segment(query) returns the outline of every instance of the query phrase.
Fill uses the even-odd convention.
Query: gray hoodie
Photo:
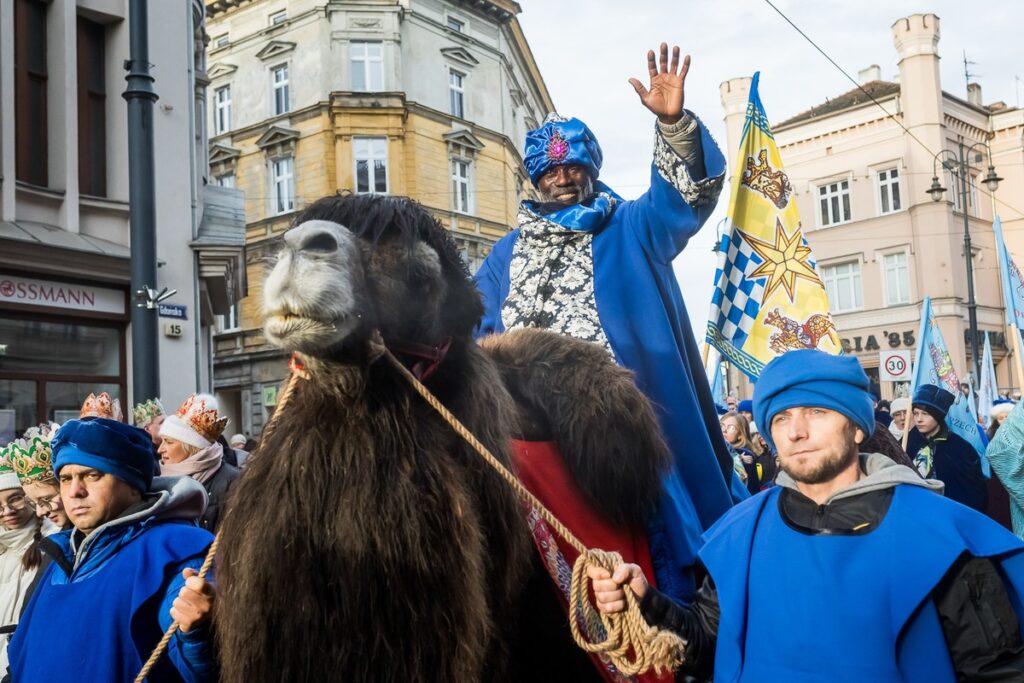
[[[894,487],[898,484],[906,484],[926,488],[942,495],[944,488],[943,482],[933,479],[925,480],[909,468],[895,462],[890,458],[880,453],[863,453],[859,455],[861,472],[864,476],[856,482],[832,494],[821,505],[827,505],[837,500],[854,497],[866,493]],[[797,484],[786,472],[780,470],[776,480],[777,485],[800,492]]]

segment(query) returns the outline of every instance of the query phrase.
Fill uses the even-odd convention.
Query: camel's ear
[[[445,328],[461,335],[470,335],[478,324],[484,312],[482,300],[474,282],[462,273],[450,278],[447,300],[442,310]]]

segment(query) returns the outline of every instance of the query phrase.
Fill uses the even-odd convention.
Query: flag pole
[[[1024,395],[1024,358],[1021,354],[1021,335],[1019,330],[1016,325],[1010,324],[1009,328],[1011,332],[1013,340],[1013,351],[1015,358],[1015,363],[1018,375],[1017,379],[1021,390]]]

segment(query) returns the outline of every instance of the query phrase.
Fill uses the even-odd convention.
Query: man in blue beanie
[[[214,594],[211,584],[195,576],[214,537],[194,524],[207,503],[203,486],[191,478],[155,478],[151,439],[145,431],[108,418],[67,421],[52,440],[53,469],[59,482],[63,505],[74,527],[44,539],[44,549],[53,559],[31,596],[9,646],[12,681],[100,681],[116,683],[132,682],[173,620],[181,626],[146,680],[152,683],[168,681],[200,682],[217,679],[209,619]]]
[[[680,62],[680,49],[661,44],[658,61],[653,50],[648,53],[649,89],[636,79],[630,81],[645,107],[657,116],[650,188],[637,199],[626,201],[598,179],[604,158],[594,132],[579,119],[549,115],[541,127],[527,133],[524,162],[541,201],[523,201],[517,227],[495,245],[475,277],[486,309],[478,331],[482,335],[523,327],[543,328],[600,345],[635,374],[638,385],[654,403],[676,467],[665,477],[658,515],[651,519],[648,530],[659,587],[680,599],[691,596],[696,587],[692,571],[701,534],[731,506],[734,477],[731,454],[720,433],[714,404],[674,271],[671,264],[714,210],[725,175],[724,156],[696,115],[684,109],[684,83],[689,67],[689,55]],[[737,481],[737,497],[748,495]]]
[[[693,604],[681,607],[648,585],[637,566],[622,564],[612,575],[601,569],[590,570],[598,603],[605,613],[623,610],[626,589],[641,597],[641,611],[649,623],[678,632],[687,642],[685,672],[719,681],[930,682],[1024,680],[1024,655],[1019,614],[1024,588],[1024,543],[993,521],[940,495],[941,487],[881,454],[858,454],[858,447],[876,426],[868,380],[855,358],[801,349],[776,358],[765,367],[755,387],[754,414],[779,456],[782,470],[774,487],[736,506],[706,534],[700,557],[709,574]]]
[[[913,428],[908,435],[907,451],[922,477],[938,479],[943,483],[946,497],[982,512],[986,511],[988,503],[988,488],[986,479],[983,473],[979,454],[965,439],[950,431],[946,423],[946,417],[956,398],[953,393],[936,385],[926,384],[918,387],[912,399]]]

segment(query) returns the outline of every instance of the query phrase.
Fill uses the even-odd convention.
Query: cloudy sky
[[[702,118],[724,149],[726,141],[718,87],[721,82],[761,70],[760,95],[770,121],[780,121],[855,87],[763,0],[518,0],[524,11],[519,18],[559,113],[582,117],[600,139],[606,158],[601,178],[624,197],[634,197],[646,190],[652,143],[652,116],[643,108],[627,79],[634,75],[647,84],[645,51],[665,41],[691,54],[692,64],[686,84],[685,106]],[[964,52],[987,103],[1001,100],[1012,106],[1024,104],[1024,52],[1019,31],[1024,24],[1024,3],[1020,0],[989,0],[985,2],[898,0],[851,2],[847,0],[771,0],[784,13],[855,79],[859,70],[877,63],[887,81],[899,72],[890,27],[899,18],[916,13],[936,13],[940,18],[941,79],[945,91],[965,98]],[[724,192],[717,211],[674,264],[693,323],[701,330],[706,318],[715,266],[715,226],[724,216],[729,196]]]

